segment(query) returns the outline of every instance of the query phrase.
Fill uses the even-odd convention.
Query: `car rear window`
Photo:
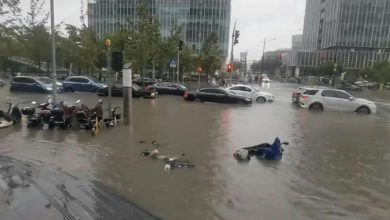
[[[314,95],[319,91],[317,90],[309,89],[311,90],[307,90],[303,92],[303,94],[308,95]]]

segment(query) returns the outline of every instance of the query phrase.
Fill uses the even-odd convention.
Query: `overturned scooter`
[[[276,138],[273,143],[272,145],[268,143],[265,143],[257,145],[250,147],[246,147],[236,151],[233,155],[236,159],[242,161],[249,161],[251,156],[256,156],[262,158],[266,160],[280,160],[282,157],[284,149],[283,150],[282,145],[290,145],[288,144],[290,143],[286,142],[281,143],[280,139]]]

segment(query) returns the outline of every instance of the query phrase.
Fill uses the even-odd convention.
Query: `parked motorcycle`
[[[42,126],[43,123],[41,115],[38,113],[36,113],[36,103],[37,102],[33,101],[31,102],[32,106],[25,107],[21,110],[22,114],[26,116],[27,127],[38,127]]]
[[[22,114],[18,106],[19,103],[15,104],[8,98],[7,105],[8,103],[8,109],[9,110],[5,111],[0,110],[0,128],[3,128],[11,126],[16,123],[20,121],[22,117]]]
[[[89,107],[83,104],[82,103],[80,108],[75,110],[76,120],[80,125],[80,128],[87,130],[93,130],[93,133],[97,132],[99,128],[100,121],[101,121],[103,117],[103,113],[102,100],[100,99],[94,108],[90,109]]]

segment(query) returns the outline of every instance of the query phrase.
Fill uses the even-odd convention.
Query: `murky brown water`
[[[272,84],[264,90],[272,92],[277,99],[274,103],[240,106],[219,104],[183,102],[181,97],[162,96],[155,100],[133,100],[133,115],[134,123],[132,128],[120,127],[103,131],[96,137],[91,137],[90,133],[76,130],[49,130],[27,129],[25,125],[0,130],[0,153],[24,161],[40,161],[47,166],[55,168],[60,167],[75,176],[99,180],[152,213],[166,219],[390,219],[390,167],[390,92],[364,92],[358,96],[373,98],[378,104],[378,115],[362,116],[354,114],[331,112],[316,114],[297,108],[290,103],[291,92],[296,85],[282,84]],[[281,162],[265,162],[254,159],[245,164],[237,163],[231,155],[236,149],[260,143],[273,141],[276,136],[290,143]],[[196,165],[195,169],[164,171],[163,163],[139,156],[142,150],[151,148],[151,140],[157,140],[160,145],[159,149],[162,154],[179,155],[183,154]],[[92,94],[74,93],[59,96],[69,101],[79,99],[89,105],[94,105],[98,98]],[[0,106],[4,106],[4,98],[10,94],[6,88],[0,88]],[[21,99],[33,99],[29,94],[11,94]],[[121,99],[114,98],[114,105],[121,106]],[[141,139],[147,143],[141,144]]]

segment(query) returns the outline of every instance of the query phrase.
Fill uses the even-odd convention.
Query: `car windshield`
[[[41,77],[37,79],[39,80],[38,81],[42,82],[44,84],[52,84],[53,81],[49,78],[45,77]]]
[[[245,220],[249,219],[304,220],[390,220],[390,0],[0,0],[0,76],[5,82],[0,81],[0,220],[17,219],[102,219]]]
[[[134,83],[132,85],[133,89],[138,90],[136,91],[142,90],[142,87]]]

